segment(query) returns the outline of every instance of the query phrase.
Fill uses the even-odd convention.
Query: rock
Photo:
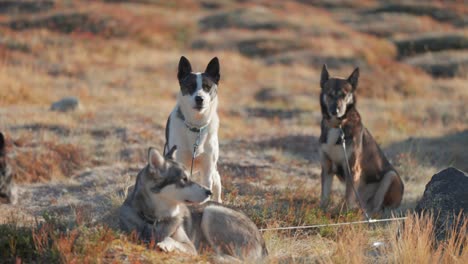
[[[228,28],[237,28],[255,30],[276,30],[282,28],[290,28],[294,26],[282,20],[281,20],[273,13],[267,9],[262,7],[256,7],[252,8],[244,8],[212,15],[201,19],[199,23],[202,29],[206,30],[213,29],[218,30]]]
[[[431,180],[426,186],[423,196],[417,205],[415,211],[420,214],[424,211],[433,212],[436,218],[434,224],[436,239],[439,241],[445,239],[449,235],[452,228],[459,228],[461,223],[456,227],[454,227],[457,215],[463,211],[463,216],[464,218],[468,217],[468,176],[463,172],[457,169],[451,167],[441,171],[433,176]]]
[[[60,100],[55,102],[51,105],[50,110],[53,111],[64,112],[73,111],[79,108],[80,104],[78,98],[74,97],[65,97]]]
[[[456,50],[464,49],[468,49],[468,36],[461,34],[448,33],[448,34],[440,33],[442,34],[425,34],[423,35],[395,41],[398,51],[399,57],[403,57],[427,52],[431,51]]]
[[[444,51],[438,52],[429,53],[409,58],[403,61],[409,64],[417,67],[422,69],[428,73],[435,77],[468,77],[468,51]]]

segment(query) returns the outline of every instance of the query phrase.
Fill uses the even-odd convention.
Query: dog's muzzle
[[[331,116],[337,117],[338,111],[338,109],[336,108],[332,108],[334,109],[329,109],[329,112]]]
[[[204,98],[201,96],[197,96],[195,97],[195,101],[196,105],[195,108],[199,110],[203,109],[204,103]]]

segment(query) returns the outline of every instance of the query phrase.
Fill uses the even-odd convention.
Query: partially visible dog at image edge
[[[159,248],[166,252],[178,251],[193,255],[214,252],[216,260],[231,262],[241,260],[259,260],[266,257],[268,253],[262,236],[254,223],[244,214],[239,211],[233,210],[215,202],[206,202],[212,194],[210,190],[191,180],[190,176],[185,167],[174,159],[176,147],[173,147],[164,158],[159,152],[151,147],[148,152],[148,164],[138,173],[134,189],[130,192],[120,210],[120,227],[127,232],[136,232],[139,238],[148,242],[153,240]]]
[[[217,94],[220,77],[220,67],[218,58],[213,58],[208,64],[204,72],[192,72],[192,67],[188,59],[182,56],[179,62],[177,75],[180,87],[180,91],[177,97],[177,103],[170,115],[167,122],[166,129],[166,138],[165,155],[175,145],[178,149],[175,159],[189,169],[192,164],[192,158],[194,158],[194,171],[200,172],[200,176],[195,179],[198,182],[212,190],[214,201],[221,202],[221,181],[217,166],[219,151],[218,137],[219,119],[217,112],[218,100]],[[197,145],[196,150],[193,148]]]
[[[328,205],[334,174],[347,185],[345,197],[347,205],[351,208],[356,206],[356,198],[352,189],[354,185],[368,213],[376,213],[385,208],[392,208],[400,206],[404,190],[404,186],[401,178],[385,156],[372,136],[362,123],[360,115],[356,108],[356,97],[355,92],[358,86],[359,68],[355,69],[347,79],[337,78],[331,78],[325,64],[322,70],[320,84],[321,88],[320,103],[322,115],[319,153],[320,153],[322,171],[321,176],[322,187],[321,198],[321,205],[323,209]],[[347,156],[352,175],[349,175],[343,149],[340,126],[343,130]]]
[[[13,181],[13,177],[11,169],[6,160],[6,147],[4,135],[0,132],[0,203],[8,203],[15,204],[17,201],[17,192],[16,187]]]

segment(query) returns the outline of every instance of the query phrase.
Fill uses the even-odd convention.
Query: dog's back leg
[[[394,208],[398,207],[401,203],[403,197],[404,189],[404,185],[400,177],[395,173],[395,177],[393,179],[392,183],[389,188],[386,194],[383,202],[383,206],[385,207]]]
[[[258,260],[265,257],[266,248],[262,236],[256,226],[248,217],[241,213],[228,208],[216,205],[210,205],[204,209],[201,223],[201,227],[204,237],[216,253],[217,255],[222,256],[226,255],[245,260]]]
[[[384,207],[397,207],[401,202],[402,196],[401,185],[401,181],[397,173],[393,170],[386,173],[381,181],[379,186],[375,194],[374,198],[372,202],[372,209],[371,214],[379,211]]]

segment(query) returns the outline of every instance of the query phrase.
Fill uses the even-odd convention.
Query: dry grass
[[[53,141],[28,141],[32,139],[23,137],[15,140],[9,149],[16,148],[14,154],[11,154],[8,162],[14,172],[14,178],[16,182],[21,183],[42,182],[54,179],[61,179],[72,176],[77,170],[82,168],[89,163],[89,158],[80,146],[68,143],[61,144]]]
[[[415,262],[426,263],[463,263],[468,260],[468,256],[465,249],[468,244],[466,236],[468,220],[460,216],[457,222],[461,223],[460,230],[453,229],[447,239],[437,244],[434,240],[434,229],[432,216],[420,216],[414,215],[405,220],[403,225],[398,227],[400,231],[400,235],[389,240],[390,245],[385,253],[385,259],[395,263],[411,263]]]
[[[35,70],[27,67],[10,67],[3,63],[0,72],[0,77],[2,81],[2,93],[0,97],[0,103],[4,106],[22,104],[26,104],[31,105],[43,103],[49,101],[47,94],[51,93],[48,87],[50,83],[48,77],[38,76]]]
[[[404,222],[395,222],[387,225],[375,226],[359,225],[355,226],[337,227],[333,229],[333,238],[309,235],[293,234],[282,235],[275,232],[266,232],[265,236],[270,252],[269,262],[274,263],[285,261],[292,263],[308,263],[312,261],[320,263],[440,263],[464,263],[468,258],[465,249],[467,245],[466,232],[467,221],[459,220],[464,223],[458,232],[453,231],[446,240],[438,244],[433,240],[434,236],[432,222],[432,218],[428,216],[420,216],[411,214]]]
[[[466,236],[468,220],[459,218],[462,224],[458,232],[452,231],[447,240],[437,243],[433,240],[434,236],[431,216],[410,215],[404,222],[373,226],[363,225],[336,227],[331,229],[330,235],[323,237],[320,233],[300,232],[286,232],[268,231],[264,233],[269,251],[268,263],[308,263],[312,261],[320,263],[411,263],[415,262],[430,263],[465,263],[468,258],[466,250],[468,243]],[[0,248],[7,249],[2,256],[5,260],[20,259],[27,262],[34,261],[59,261],[67,263],[84,262],[119,261],[122,257],[133,263],[175,263],[179,261],[186,261],[195,262],[209,260],[208,256],[192,257],[163,253],[154,250],[154,244],[142,245],[135,239],[134,235],[123,235],[104,226],[90,227],[86,223],[76,224],[70,230],[64,231],[63,224],[58,218],[48,217],[45,223],[32,227],[20,227],[14,224],[0,225]]]

